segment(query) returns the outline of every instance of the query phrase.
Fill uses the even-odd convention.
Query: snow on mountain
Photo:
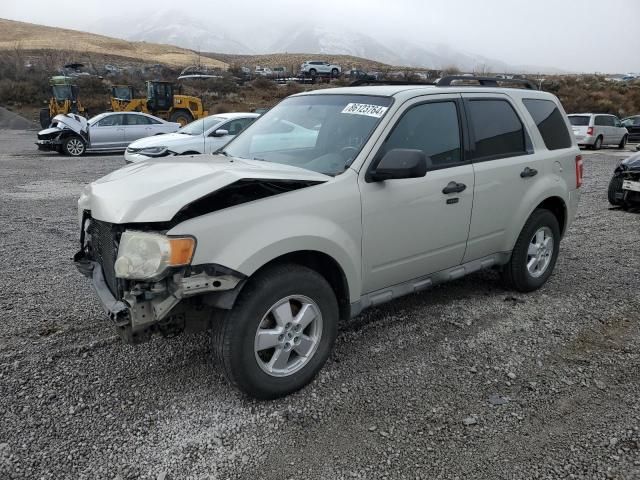
[[[241,37],[236,32],[229,30],[219,22],[210,23],[175,10],[157,12],[143,19],[137,18],[132,18],[128,20],[108,21],[102,20],[95,30],[105,34],[117,36],[132,41],[144,41],[164,44],[168,44],[203,52],[220,52],[232,54],[250,54],[256,52],[237,39]],[[117,31],[113,31],[111,25],[117,25]]]
[[[170,44],[198,51],[231,54],[290,53],[306,53],[334,55],[342,54],[365,58],[392,65],[438,69],[456,67],[463,71],[486,70],[496,72],[542,72],[552,70],[538,67],[513,66],[499,60],[461,51],[446,45],[430,43],[421,44],[401,38],[386,38],[360,33],[346,26],[293,22],[276,26],[268,24],[252,26],[245,22],[208,20],[194,17],[187,13],[172,10],[154,13],[141,20],[137,18],[126,21],[111,22],[103,21],[95,28],[102,33],[119,36],[128,40]],[[104,30],[109,25],[118,25],[118,32]]]

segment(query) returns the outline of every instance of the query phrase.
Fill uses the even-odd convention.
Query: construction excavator
[[[82,105],[78,97],[79,89],[73,78],[68,76],[52,76],[49,81],[51,89],[51,96],[47,102],[49,107],[41,109],[40,114],[40,123],[43,128],[49,127],[51,121],[56,115],[61,114],[75,113],[86,116],[86,110]]]
[[[110,110],[118,112],[137,111],[151,114],[163,119],[184,125],[193,121],[207,116],[208,112],[204,110],[202,100],[197,97],[178,94],[180,89],[170,82],[158,81],[146,81],[147,98],[135,98],[135,92],[133,87],[128,85],[116,85],[111,87]]]

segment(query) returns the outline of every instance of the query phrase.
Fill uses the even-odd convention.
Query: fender
[[[351,301],[356,301],[362,292],[361,267],[361,246],[362,232],[360,194],[356,184],[357,174],[349,170],[329,182],[306,189],[302,189],[282,195],[274,196],[228,208],[186,220],[171,229],[168,235],[192,235],[197,239],[197,245],[192,264],[218,264],[250,276],[267,263],[283,255],[301,251],[318,251],[334,259],[342,269],[348,284]]]
[[[518,237],[528,219],[538,205],[547,199],[553,197],[558,197],[563,201],[565,210],[566,228],[571,219],[568,210],[568,206],[571,202],[570,193],[564,180],[556,175],[546,175],[536,182],[532,188],[528,189],[525,195],[520,201],[518,209],[514,213],[505,234],[505,242],[502,247],[501,251],[509,251],[513,250]]]

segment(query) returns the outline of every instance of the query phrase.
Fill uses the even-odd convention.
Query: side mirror
[[[425,176],[430,161],[422,150],[412,149],[392,149],[385,154],[375,167],[368,175],[368,180],[375,182],[398,179],[419,178]]]
[[[212,136],[215,137],[221,137],[226,136],[229,134],[228,130],[220,129],[216,130],[215,130]]]

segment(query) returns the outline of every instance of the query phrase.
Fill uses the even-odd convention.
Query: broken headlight
[[[183,266],[190,264],[195,248],[195,239],[191,237],[170,237],[156,233],[136,231],[125,231],[121,236],[115,268],[115,273],[118,278],[143,280],[159,278],[169,267]]]

